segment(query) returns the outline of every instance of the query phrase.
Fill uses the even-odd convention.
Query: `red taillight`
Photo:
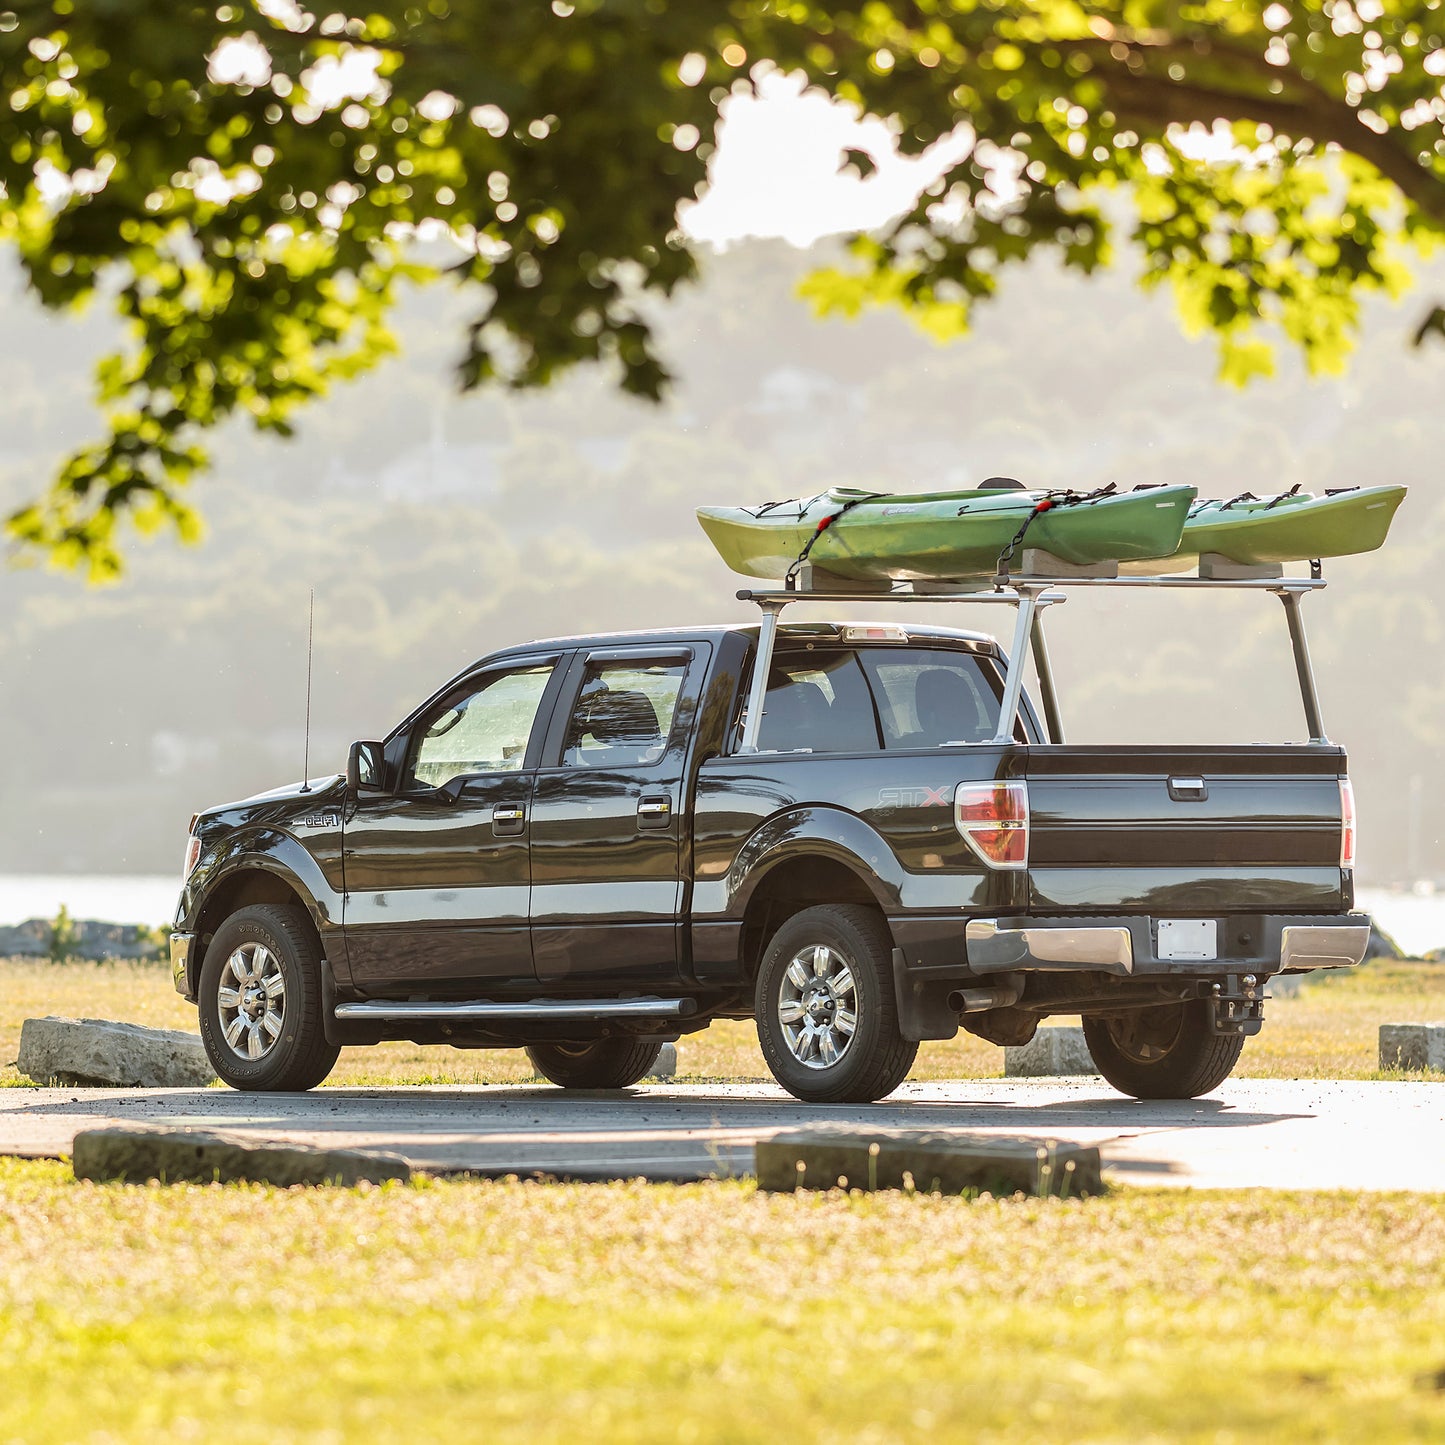
[[[183,868],[183,881],[189,877],[198,863],[201,847],[201,840],[194,833],[188,837]]]
[[[1352,782],[1347,778],[1340,778],[1339,784],[1341,811],[1341,840],[1340,869],[1352,871],[1355,867],[1357,834],[1355,802]]]
[[[1023,781],[959,783],[955,795],[955,819],[958,830],[970,847],[990,867],[1002,869],[1024,869],[1028,862],[1029,820],[1027,784]]]

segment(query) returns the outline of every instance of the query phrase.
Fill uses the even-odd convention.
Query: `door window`
[[[854,652],[842,651],[776,658],[772,666],[759,733],[759,749],[769,751],[851,752],[879,750],[879,739],[872,700]]]
[[[588,664],[563,744],[562,765],[569,768],[647,765],[659,761],[664,754],[687,667],[686,661],[649,664],[644,662],[599,660]]]
[[[438,787],[459,776],[521,770],[530,736],[552,668],[552,664],[491,675],[475,691],[450,700],[420,726],[407,775],[409,784]]]
[[[862,660],[872,682],[886,749],[930,748],[949,743],[989,742],[995,736],[1001,701],[977,657],[952,649],[876,649],[865,650]]]

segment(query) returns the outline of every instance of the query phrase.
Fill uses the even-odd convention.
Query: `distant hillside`
[[[1181,339],[1166,297],[1142,298],[1121,275],[1083,284],[1039,264],[1015,275],[966,342],[941,350],[891,314],[819,323],[794,296],[795,283],[821,255],[753,242],[712,258],[702,282],[663,313],[667,347],[682,384],[661,409],[618,398],[598,375],[577,375],[546,395],[457,397],[448,372],[457,334],[456,296],[439,291],[415,297],[403,314],[405,356],[303,418],[296,443],[265,442],[234,428],[221,437],[216,472],[196,487],[211,533],[202,547],[138,546],[129,580],[103,592],[36,571],[0,573],[5,746],[0,752],[0,869],[170,869],[194,808],[299,775],[307,587],[318,594],[313,772],[338,768],[350,738],[378,734],[461,664],[519,636],[747,615],[690,514],[704,500],[768,500],[843,482],[893,490],[964,484],[1001,471],[1043,485],[1191,481],[1210,494],[1407,480],[1415,489],[1388,552],[1330,568],[1339,585],[1308,603],[1329,728],[1350,745],[1361,796],[1364,857],[1375,879],[1445,870],[1435,811],[1445,804],[1445,700],[1435,658],[1445,615],[1445,549],[1434,527],[1443,493],[1435,472],[1445,451],[1445,352],[1409,352],[1401,313],[1379,308],[1348,380],[1308,382],[1287,358],[1283,377],[1240,394],[1215,383],[1213,347]],[[1138,601],[1089,595],[1057,611],[1056,649],[1073,738],[1299,736],[1282,620],[1267,598]],[[89,369],[110,336],[107,320],[47,317],[11,287],[0,300],[0,502],[13,504],[39,487],[63,451],[89,435]]]

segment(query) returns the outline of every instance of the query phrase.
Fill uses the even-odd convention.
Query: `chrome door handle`
[[[522,834],[524,829],[525,810],[523,806],[502,804],[494,807],[492,817],[494,834],[502,836],[513,836]]]
[[[672,803],[669,797],[645,797],[638,802],[637,812],[639,827],[648,828],[666,828],[670,823]]]

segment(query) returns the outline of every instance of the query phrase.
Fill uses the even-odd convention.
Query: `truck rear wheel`
[[[540,1075],[558,1086],[576,1089],[619,1089],[634,1085],[653,1071],[663,1045],[652,1039],[627,1039],[623,1038],[564,1044],[532,1044],[525,1051]]]
[[[765,951],[757,981],[755,1016],[761,1048],[774,1078],[795,1097],[810,1102],[873,1102],[891,1093],[909,1075],[919,1045],[900,1036],[891,967],[891,941],[883,917],[868,907],[852,904],[815,906],[797,913],[778,930]]]
[[[206,1052],[219,1077],[231,1087],[245,1091],[284,1092],[308,1090],[326,1079],[341,1050],[326,1041],[321,1002],[321,956],[306,915],[299,907],[264,904],[243,908],[224,921],[206,950],[197,993],[200,1030]]]
[[[1196,1000],[1082,1020],[1088,1050],[1104,1079],[1122,1092],[1141,1099],[1184,1099],[1197,1097],[1215,1089],[1230,1075],[1240,1056],[1244,1041],[1243,1036],[1215,1034],[1208,1001]]]

